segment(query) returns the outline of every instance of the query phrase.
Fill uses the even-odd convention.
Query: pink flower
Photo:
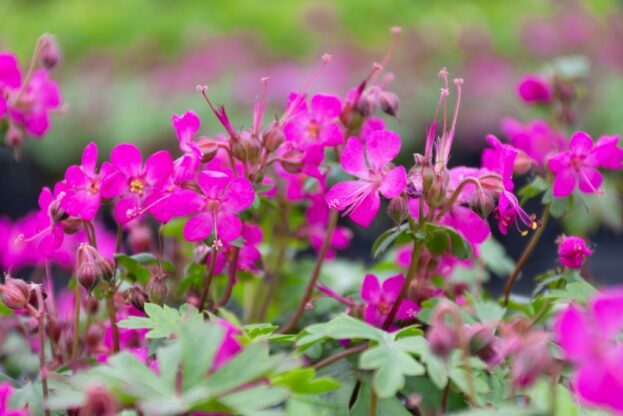
[[[597,295],[590,301],[586,309],[582,310],[577,306],[573,304],[558,316],[555,325],[555,333],[567,359],[576,365],[571,384],[575,392],[583,402],[601,407],[617,413],[623,412],[623,346],[619,338],[623,325],[623,289],[615,289]]]
[[[178,137],[180,148],[183,152],[191,152],[196,149],[197,145],[192,140],[194,136],[198,131],[201,125],[199,117],[193,111],[189,110],[182,115],[173,114],[172,119],[174,128]]]
[[[482,156],[482,165],[487,169],[500,174],[504,182],[504,187],[508,190],[514,189],[514,185],[512,181],[513,168],[519,152],[513,146],[506,144],[502,144],[494,135],[488,135],[486,138],[487,142],[493,147],[484,149]]]
[[[527,103],[549,103],[552,98],[552,90],[547,80],[542,77],[534,75],[525,75],[518,85],[518,93],[522,100]]]
[[[236,337],[242,333],[238,328],[231,323],[220,318],[216,323],[223,328],[225,333],[214,359],[212,370],[217,370],[228,362],[242,350],[242,346]]]
[[[523,151],[541,166],[545,164],[547,157],[565,147],[565,139],[561,134],[557,133],[544,120],[536,120],[524,125],[513,119],[505,119],[502,123],[501,129],[514,147]]]
[[[148,158],[143,166],[141,153],[134,144],[120,144],[111,151],[111,163],[117,169],[105,177],[102,184],[101,195],[106,198],[120,197],[114,208],[114,217],[119,224],[125,224],[150,208],[150,204],[154,204],[163,195],[163,188],[172,171],[173,163],[171,156],[167,151],[160,151],[155,153]]]
[[[63,186],[60,182],[56,185],[54,195],[48,187],[44,187],[40,193],[38,201],[40,209],[36,216],[36,233],[29,235],[20,235],[16,243],[38,241],[38,247],[40,254],[46,258],[54,257],[55,251],[62,245],[64,233],[61,221],[66,214],[61,210],[61,201],[66,193],[62,190]]]
[[[248,180],[241,178],[234,178],[224,173],[216,171],[204,171],[199,174],[198,183],[203,195],[195,194],[194,198],[187,202],[194,207],[196,214],[189,219],[184,229],[184,236],[189,241],[201,241],[209,237],[213,230],[215,231],[215,241],[229,242],[239,237],[242,231],[242,224],[236,213],[246,209],[253,203],[255,195],[251,184]]]
[[[11,396],[13,392],[13,388],[8,382],[0,383],[0,415],[7,416],[29,416],[29,411],[25,409],[19,410],[14,410],[9,408],[9,401]]]
[[[61,204],[62,208],[71,216],[77,216],[86,221],[92,221],[100,208],[102,179],[115,170],[108,162],[104,163],[100,173],[97,172],[97,165],[98,151],[97,146],[94,142],[90,142],[85,148],[82,155],[82,166],[73,165],[67,168],[65,173],[66,191],[66,195]]]
[[[365,321],[377,327],[381,327],[398,297],[405,279],[402,274],[391,277],[385,280],[381,286],[377,277],[369,274],[365,278],[361,290],[361,298],[367,302],[364,313],[364,317]],[[419,306],[410,300],[404,299],[401,303],[395,317],[400,320],[413,320],[419,310]]]
[[[376,130],[369,135],[366,143],[364,156],[364,147],[357,138],[351,137],[347,142],[343,150],[340,160],[341,166],[346,172],[355,176],[360,180],[342,182],[335,185],[329,190],[326,196],[326,201],[330,208],[344,211],[344,215],[349,215],[354,222],[366,228],[371,223],[379,209],[380,201],[379,193],[389,199],[393,198],[401,194],[407,185],[407,177],[405,169],[401,166],[392,168],[390,162],[399,153],[401,145],[400,138],[397,133],[387,130]]]
[[[21,74],[17,59],[13,54],[6,52],[0,52],[0,118],[7,112],[7,102],[5,94],[5,90],[16,89],[21,85]]]
[[[49,79],[47,71],[43,69],[39,69],[34,72],[29,83],[24,89],[17,102],[12,104],[9,109],[11,118],[18,123],[24,126],[25,130],[30,134],[37,137],[43,136],[50,127],[49,113],[59,107],[61,102],[60,90],[58,84],[54,81]],[[10,95],[10,98],[16,98],[19,93],[19,89],[14,89]]]
[[[580,237],[574,236],[561,236],[558,240],[558,253],[561,264],[566,267],[574,269],[577,269],[581,267],[584,261],[585,257],[592,255],[592,251],[588,248],[585,240]]]
[[[619,136],[605,136],[600,138],[595,145],[587,133],[579,131],[571,137],[568,150],[557,154],[548,160],[548,168],[556,175],[553,185],[553,197],[562,198],[572,194],[578,184],[581,191],[589,194],[598,192],[603,180],[601,173],[596,169],[599,167],[617,169],[623,168],[623,149],[617,146]]]
[[[341,101],[337,96],[321,94],[318,94],[311,98],[310,109],[302,99],[298,106],[294,111],[294,117],[284,127],[284,133],[286,140],[297,142],[303,150],[315,145],[330,146],[335,146],[343,142],[343,135],[338,122],[338,118],[341,112]],[[289,104],[300,98],[296,93],[291,94]]]
[[[257,247],[263,240],[263,234],[260,226],[244,223],[241,235],[244,241],[244,245],[240,249],[238,257],[238,263],[237,265],[239,270],[257,272],[258,270],[258,265],[261,260],[261,254]]]

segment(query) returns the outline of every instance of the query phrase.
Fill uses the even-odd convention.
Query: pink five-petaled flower
[[[302,150],[307,150],[309,147],[318,145],[327,146],[335,146],[343,142],[343,135],[339,126],[336,121],[341,112],[341,102],[339,98],[332,95],[318,94],[312,97],[311,102],[310,109],[308,109],[305,103],[298,94],[292,93],[290,97],[288,105],[294,105],[296,100],[301,100],[294,112],[294,117],[284,127],[284,133],[286,140],[297,142]]]
[[[64,233],[61,221],[67,216],[61,208],[61,202],[65,195],[64,184],[59,182],[55,187],[54,194],[48,187],[44,187],[39,196],[38,202],[40,210],[36,215],[36,233],[29,236],[20,235],[17,239],[28,242],[39,240],[38,245],[39,250],[42,256],[48,259],[54,256],[56,250],[60,247],[63,242]]]
[[[7,103],[5,93],[6,90],[19,88],[21,81],[21,74],[16,57],[13,54],[5,52],[0,52],[0,118],[7,112]]]
[[[198,183],[203,195],[196,194],[188,203],[192,205],[196,214],[189,219],[184,229],[184,235],[187,241],[201,241],[209,237],[213,230],[215,231],[215,241],[229,242],[238,238],[242,231],[242,224],[236,213],[246,209],[253,203],[255,195],[251,183],[243,178],[234,178],[224,173],[216,171],[202,171],[198,177]]]
[[[121,144],[112,149],[110,161],[116,169],[105,177],[102,184],[101,193],[102,197],[107,198],[121,197],[114,206],[114,217],[119,224],[125,224],[138,216],[152,204],[156,202],[162,197],[163,187],[172,171],[173,163],[171,156],[167,151],[160,151],[155,153],[148,158],[143,166],[141,153],[134,144]]]
[[[549,103],[552,98],[552,89],[545,78],[535,75],[525,75],[518,85],[518,93],[522,100],[527,103]]]
[[[580,237],[574,236],[566,236],[562,235],[557,241],[558,245],[558,252],[560,263],[564,266],[573,269],[577,269],[581,267],[584,261],[585,257],[592,255],[592,251],[588,248],[585,240]]]
[[[620,339],[621,331],[623,327],[623,288],[600,293],[591,299],[585,311],[581,310],[577,305],[572,304],[558,316],[555,325],[555,331],[558,341],[564,352],[567,359],[576,365],[576,369],[572,379],[572,385],[575,392],[583,402],[605,408],[618,414],[623,414],[623,345]]]
[[[365,321],[377,327],[381,327],[398,297],[405,279],[402,274],[391,277],[385,280],[381,286],[377,277],[368,273],[365,278],[361,290],[361,298],[367,302],[364,312],[364,317]],[[402,320],[411,320],[415,317],[420,308],[417,304],[410,300],[404,299],[401,303],[396,314],[396,318]]]
[[[344,211],[344,215],[349,215],[354,222],[364,227],[370,224],[378,211],[380,204],[379,192],[386,198],[391,199],[401,194],[407,185],[407,175],[403,166],[391,168],[390,161],[399,153],[401,145],[399,135],[393,131],[385,130],[377,130],[370,133],[367,139],[364,157],[364,148],[360,140],[354,137],[349,138],[343,150],[340,160],[342,168],[347,172],[359,178],[359,180],[342,182],[335,185],[328,191],[325,199],[330,208]],[[369,164],[369,168],[366,162],[366,157]]]
[[[556,154],[548,160],[548,167],[555,175],[553,186],[553,196],[559,198],[565,197],[572,194],[578,184],[581,191],[589,194],[598,192],[603,180],[601,173],[597,169],[598,167],[614,169],[623,169],[623,149],[617,146],[619,136],[605,136],[600,138],[595,145],[587,133],[579,131],[572,136],[569,143],[569,150]]]
[[[85,147],[82,156],[82,162],[81,166],[73,165],[67,168],[65,174],[66,190],[66,196],[62,199],[61,204],[62,208],[70,215],[79,217],[85,221],[89,221],[93,220],[100,206],[101,198],[100,190],[101,192],[102,179],[115,169],[109,163],[105,162],[99,174],[97,170],[98,149],[96,143],[92,142]]]

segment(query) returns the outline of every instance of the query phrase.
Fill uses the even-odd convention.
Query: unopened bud
[[[100,260],[98,264],[101,270],[102,276],[103,279],[110,282],[113,278],[115,274],[116,267],[114,262],[112,260],[105,258],[100,258]]]
[[[400,101],[397,95],[389,91],[382,91],[379,95],[379,105],[382,111],[387,114],[393,117],[397,117],[399,112]]]
[[[78,217],[69,217],[62,222],[63,233],[69,235],[74,234],[81,230],[83,226],[83,220]]]
[[[98,384],[87,386],[85,401],[81,407],[80,410],[79,416],[113,416],[117,415],[120,408],[119,404],[113,395],[104,387]]]
[[[152,303],[158,304],[162,304],[167,294],[168,289],[164,280],[164,276],[158,274],[154,274],[146,286],[146,288],[149,298]]]
[[[48,207],[48,213],[53,222],[57,223],[64,220],[68,218],[68,214],[62,209],[59,198],[57,198],[50,203]]]
[[[409,208],[408,204],[407,199],[401,196],[397,196],[391,200],[388,206],[388,216],[393,220],[396,225],[400,224],[408,217],[409,213]]]
[[[264,146],[269,152],[273,152],[283,143],[284,139],[282,128],[276,123],[272,123],[264,132],[262,137]]]
[[[0,286],[0,297],[5,305],[11,309],[15,310],[24,309],[29,302],[30,296],[30,290],[28,284],[22,280],[12,278],[7,275],[5,279],[5,284]]]
[[[369,117],[375,113],[379,104],[377,94],[376,88],[369,88],[363,92],[357,103],[356,108],[359,113],[364,117]]]
[[[201,152],[202,158],[202,163],[206,163],[212,160],[216,155],[218,151],[218,144],[213,140],[209,138],[205,137],[200,137],[197,141],[198,146]]]
[[[455,348],[458,347],[458,340],[454,330],[448,326],[448,324],[443,321],[439,321],[432,325],[428,331],[427,336],[431,352],[442,359],[446,359]]]
[[[99,302],[97,298],[93,296],[90,296],[85,299],[83,299],[83,307],[87,313],[87,314],[92,315],[96,314],[99,308]]]
[[[491,192],[486,190],[482,188],[478,188],[472,195],[470,201],[470,208],[480,216],[483,218],[487,218],[495,206],[494,197]]]
[[[494,356],[493,345],[495,337],[491,328],[481,325],[468,327],[466,329],[466,335],[468,342],[470,353],[477,356],[486,362]]]
[[[97,322],[90,326],[85,336],[85,344],[89,350],[93,350],[97,348],[101,343],[105,335],[105,326],[101,322]]]
[[[533,160],[523,151],[519,151],[515,159],[513,166],[513,173],[517,175],[523,175],[527,173],[532,168],[533,164]]]
[[[144,305],[150,301],[146,292],[140,287],[135,285],[125,291],[123,295],[124,303],[133,305],[134,307],[144,313]]]
[[[440,174],[436,174],[432,183],[430,187],[426,193],[426,201],[429,207],[435,208],[440,206],[444,201],[446,196],[448,179],[448,175]]]
[[[83,262],[79,267],[76,273],[76,278],[79,284],[90,293],[94,288],[98,285],[101,278],[101,273],[99,268],[95,262]]]
[[[502,178],[498,175],[486,175],[479,178],[479,181],[482,187],[486,190],[488,190],[498,194],[504,190],[504,183]]]
[[[62,334],[62,327],[58,320],[53,316],[49,314],[46,328],[46,332],[48,336],[53,343],[57,343],[59,341]]]
[[[250,137],[246,142],[247,148],[247,155],[249,163],[253,165],[257,162],[261,153],[262,148],[262,144],[259,139],[254,137]]]
[[[289,150],[283,154],[280,160],[283,168],[288,172],[294,174],[299,173],[304,164],[303,161],[304,155],[301,151],[297,150]]]
[[[245,142],[241,140],[235,140],[232,144],[232,153],[235,158],[241,161],[247,161],[248,159],[248,155],[246,142]]]
[[[60,62],[61,56],[59,47],[55,37],[49,34],[44,34],[39,38],[40,45],[39,58],[41,66],[49,70],[55,67]]]

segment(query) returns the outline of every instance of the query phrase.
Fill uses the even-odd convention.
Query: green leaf
[[[454,256],[460,259],[466,259],[472,257],[472,249],[470,244],[455,230],[449,227],[441,226],[433,224],[426,224],[424,228],[425,234],[424,240],[427,248],[432,254],[439,255],[446,253],[450,253]]]
[[[236,414],[254,416],[259,416],[261,411],[278,405],[286,400],[290,396],[290,392],[284,388],[262,385],[258,386],[249,388],[244,390],[229,394],[221,398],[220,401],[229,407],[235,410]]]
[[[377,238],[373,244],[372,249],[373,258],[376,258],[382,254],[396,239],[402,235],[407,235],[409,232],[409,223],[404,223],[398,227],[392,228],[388,230],[383,233]]]
[[[419,357],[420,359],[426,366],[428,376],[435,385],[441,390],[448,384],[448,369],[446,363],[435,355],[431,351],[427,340],[422,336],[405,338],[400,340],[402,348]]]
[[[538,175],[533,181],[523,187],[518,193],[519,196],[522,197],[522,204],[529,199],[533,198],[549,189],[551,185],[548,181]]]
[[[498,276],[504,277],[512,273],[515,267],[515,261],[507,255],[503,246],[496,240],[492,237],[490,237],[480,245],[478,251],[478,256],[489,270]]]
[[[564,289],[554,289],[544,295],[547,298],[552,298],[561,300],[576,301],[582,303],[586,303],[589,299],[597,290],[583,279],[579,281],[568,283]]]
[[[395,397],[391,397],[383,399],[379,398],[376,402],[376,409],[370,409],[371,402],[372,387],[370,381],[365,377],[361,382],[357,397],[349,414],[351,416],[368,416],[372,414],[379,416],[410,416],[411,414],[400,401]]]
[[[480,301],[474,301],[474,306],[476,315],[479,321],[483,323],[495,323],[500,321],[504,316],[507,310],[501,306],[496,302],[488,300],[484,301]]]
[[[186,304],[178,310],[166,306],[162,307],[156,304],[146,303],[144,307],[148,317],[131,317],[118,323],[118,327],[133,329],[151,329],[146,335],[147,338],[166,338],[179,331],[182,326],[186,325],[191,326],[196,325],[203,321],[203,316],[193,306]]]
[[[362,339],[373,340],[379,342],[385,339],[387,333],[360,320],[349,316],[345,314],[340,315],[327,323],[312,325],[306,328],[297,340],[297,346],[304,348],[325,338],[340,339]]]
[[[288,387],[293,393],[302,394],[319,394],[338,389],[340,387],[340,383],[329,377],[322,377],[314,378],[316,372],[311,368],[302,368],[290,371],[271,378],[271,384],[276,385],[280,385]]]
[[[182,370],[183,381],[182,386],[183,390],[187,390],[196,385],[205,378],[208,371],[213,365],[214,358],[220,346],[225,333],[224,329],[217,325],[196,325],[191,327],[187,326],[183,326],[180,330],[179,336],[182,356],[183,357]],[[201,350],[201,354],[196,353]]]

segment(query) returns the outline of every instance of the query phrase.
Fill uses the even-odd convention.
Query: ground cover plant
[[[488,135],[479,166],[457,166],[452,163],[454,138],[461,127],[462,80],[444,68],[430,76],[430,88],[440,90],[437,107],[420,109],[431,114],[423,145],[404,167],[395,161],[405,143],[399,134],[387,128],[385,118],[402,118],[398,93],[392,90],[391,58],[399,44],[400,28],[392,28],[389,51],[344,93],[315,91],[313,86],[333,57],[325,53],[310,79],[285,98],[280,114],[267,114],[267,94],[275,80],[260,78],[254,110],[243,127],[232,124],[227,109],[212,102],[207,85],[195,88],[215,117],[201,120],[193,109],[171,115],[171,140],[179,149],[148,152],[129,142],[116,146],[105,156],[92,141],[60,180],[40,191],[39,210],[16,220],[1,219],[0,264],[6,273],[0,291],[2,301],[0,406],[2,414],[153,415],[336,415],[539,414],[572,415],[623,414],[623,344],[623,288],[595,288],[585,262],[598,248],[581,236],[562,235],[547,244],[557,245],[559,260],[552,270],[535,278],[537,284],[530,297],[512,291],[549,223],[584,208],[587,194],[604,198],[623,167],[623,152],[618,135],[594,137],[588,132],[573,130],[577,100],[584,87],[581,74],[562,64],[523,78],[508,92],[541,113],[541,119],[507,122],[507,139]],[[49,74],[60,61],[59,46],[51,35],[41,36],[27,68],[10,52],[0,52],[0,132],[17,157],[24,141],[45,136],[54,113],[64,111],[60,87]],[[339,258],[352,241],[354,228],[368,227],[385,214],[394,224],[379,234],[365,266]],[[495,226],[502,238],[514,232],[524,236],[525,249],[515,263],[491,234]],[[505,279],[502,293],[490,293],[485,283],[491,274]],[[201,134],[205,123],[220,123],[222,134],[208,136]],[[528,200],[541,201],[536,213],[523,208]],[[57,270],[70,270],[69,280],[54,278]]]

